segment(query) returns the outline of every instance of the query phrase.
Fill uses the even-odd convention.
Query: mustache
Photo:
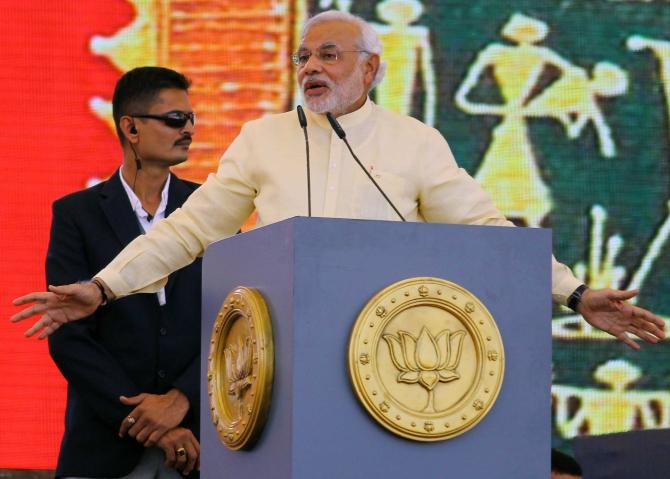
[[[323,83],[327,87],[332,89],[334,85],[330,79],[324,75],[317,74],[315,75],[306,75],[302,80],[301,84],[301,88],[304,89],[306,84],[309,82],[316,82]]]
[[[175,141],[174,145],[190,144],[192,141],[192,135],[189,133],[185,133],[176,141]]]

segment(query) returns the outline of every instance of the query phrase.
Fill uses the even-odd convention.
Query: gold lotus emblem
[[[225,299],[214,324],[208,359],[208,387],[212,420],[223,443],[231,449],[236,450],[250,447],[262,430],[270,405],[274,366],[274,358],[271,321],[264,300],[258,291],[249,288],[239,287],[232,291]]]
[[[460,286],[440,278],[411,278],[388,286],[372,298],[360,313],[352,332],[349,348],[349,369],[354,389],[364,407],[382,426],[403,437],[421,441],[443,440],[462,434],[482,420],[496,400],[504,374],[504,353],[502,340],[492,316],[478,298]]]
[[[465,331],[457,331],[453,335],[449,329],[441,331],[435,339],[424,326],[418,338],[405,331],[400,331],[398,336],[387,334],[383,336],[389,347],[394,366],[400,371],[397,377],[397,381],[411,384],[419,383],[429,392],[428,401],[423,411],[434,411],[433,400],[433,392],[435,385],[439,382],[448,382],[461,378],[456,369],[460,360],[462,343]]]
[[[253,352],[251,348],[251,338],[248,336],[238,338],[238,346],[232,345],[225,347],[224,354],[228,386],[228,394],[239,400],[242,398],[242,394],[245,389],[252,385],[252,366]]]

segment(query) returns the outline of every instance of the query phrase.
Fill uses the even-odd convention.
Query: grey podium
[[[294,218],[221,241],[208,249],[203,264],[201,423],[201,475],[207,479],[236,477],[290,479],[404,478],[408,477],[513,479],[549,477],[550,466],[551,302],[551,231],[535,229],[312,218]],[[454,283],[475,295],[493,316],[504,345],[504,375],[499,395],[484,418],[467,432],[444,441],[420,442],[400,437],[382,426],[368,413],[354,391],[348,368],[349,339],[359,313],[379,291],[398,281],[413,277],[440,278]],[[223,445],[210,414],[207,371],[212,329],[225,297],[238,285],[257,289],[264,297],[273,323],[274,353],[274,377],[267,421],[252,448],[234,452]],[[453,383],[437,383],[435,393],[448,395]],[[417,395],[426,393],[417,385]]]

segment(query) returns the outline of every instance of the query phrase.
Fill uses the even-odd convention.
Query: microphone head
[[[307,127],[307,122],[305,114],[302,107],[299,104],[297,107],[297,113],[300,125],[303,129]]]
[[[346,135],[346,134],[339,123],[335,118],[330,112],[326,112],[326,116],[333,129],[336,133],[340,139],[345,139]]]

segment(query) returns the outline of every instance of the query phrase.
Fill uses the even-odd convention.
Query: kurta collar
[[[363,105],[359,109],[345,115],[336,118],[346,133],[350,129],[355,127],[365,122],[369,118],[372,113],[374,104],[368,97]],[[318,124],[321,128],[332,129],[325,114],[318,114],[306,109],[307,114],[309,118],[308,125],[310,121]]]

